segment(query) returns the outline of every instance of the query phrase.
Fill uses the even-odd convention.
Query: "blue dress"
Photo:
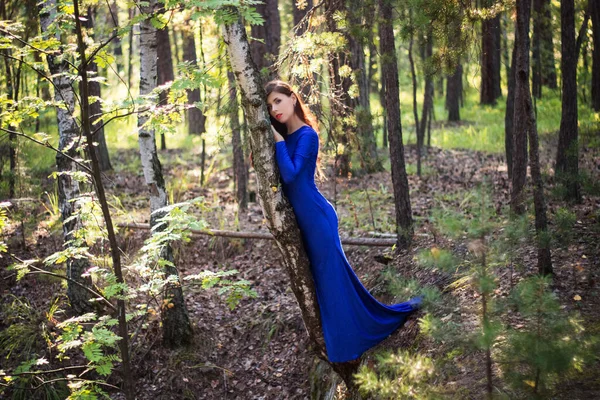
[[[319,191],[315,184],[314,179],[319,143],[318,135],[312,127],[305,125],[285,137],[285,141],[276,143],[276,158],[283,181],[283,191],[293,207],[311,266],[322,322],[322,326],[328,358],[332,362],[345,362],[359,358],[361,354],[387,337],[403,324],[410,313],[417,309],[420,303],[420,297],[404,303],[387,306],[376,300],[362,284],[352,269],[343,251],[338,231],[338,218],[333,206]]]

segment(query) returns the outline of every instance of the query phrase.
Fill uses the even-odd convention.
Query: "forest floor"
[[[177,351],[162,348],[158,314],[150,317],[148,326],[140,331],[132,351],[139,399],[310,399],[309,374],[314,357],[278,250],[272,241],[200,237],[178,249],[177,264],[183,276],[207,270],[239,270],[237,277],[249,280],[258,297],[243,300],[231,311],[214,289],[206,290],[189,284],[184,287],[186,301],[195,334],[194,345]],[[364,284],[381,301],[389,303],[407,300],[390,290],[390,276],[402,276],[444,289],[444,299],[455,308],[448,316],[464,325],[477,324],[478,295],[470,288],[448,289],[450,277],[419,268],[415,261],[417,252],[437,246],[464,255],[467,251],[467,242],[439,237],[429,218],[439,196],[459,205],[465,193],[485,180],[492,187],[492,201],[499,213],[508,205],[510,185],[503,156],[464,150],[443,150],[432,147],[424,160],[423,178],[410,174],[411,201],[416,223],[415,242],[409,251],[394,255],[388,247],[345,246],[347,258]],[[600,175],[600,148],[588,145],[583,137],[580,165],[597,184],[578,206],[567,205],[552,195],[551,184],[547,191],[549,220],[560,207],[567,207],[577,215],[575,239],[568,247],[551,249],[555,273],[553,288],[565,311],[578,311],[587,331],[600,336],[600,194],[597,188]],[[165,174],[171,180],[180,179],[180,187],[173,189],[176,202],[202,196],[211,204],[203,216],[212,228],[267,232],[259,205],[251,202],[247,213],[237,215],[231,182],[232,168],[216,169],[202,188],[190,174],[199,156],[169,150],[162,154]],[[394,220],[391,178],[388,171],[372,175],[325,181],[317,185],[332,203],[335,183],[342,236],[368,236],[369,231],[391,232]],[[485,395],[484,353],[478,351],[460,352],[435,344],[418,332],[418,320],[423,314],[418,312],[399,330],[366,355],[371,358],[383,349],[410,348],[438,360],[447,360],[433,382],[447,398],[480,399]],[[3,307],[23,295],[41,316],[57,293],[65,293],[60,281],[31,277],[16,282],[13,274],[3,267],[0,271],[0,290]],[[109,192],[118,196],[129,218],[120,217],[121,222],[147,220],[148,208],[142,177],[135,168],[109,173],[106,180]],[[9,251],[23,258],[43,257],[59,249],[62,241],[60,232],[38,224],[35,229],[16,226],[9,240]],[[580,373],[563,379],[554,389],[552,398],[571,399],[600,398],[600,361]],[[514,282],[536,272],[536,252],[532,243],[525,243],[516,251],[523,267],[514,271],[508,267],[499,269],[496,296],[506,296]],[[148,232],[122,230],[120,239],[126,256],[132,257],[142,244]],[[507,398],[515,397],[503,382],[501,369],[494,367],[495,392]],[[116,154],[115,165],[127,165],[138,155],[133,150]],[[549,172],[554,153],[541,152],[543,169]],[[407,164],[416,164],[416,149],[410,145],[406,149]],[[555,149],[556,145],[544,136],[543,148]],[[38,203],[36,213],[44,212]]]

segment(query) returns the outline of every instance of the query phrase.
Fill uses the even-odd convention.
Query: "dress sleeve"
[[[276,142],[276,158],[284,183],[288,184],[294,181],[302,169],[318,152],[318,135],[314,132],[306,132],[299,138],[293,155],[290,157],[288,150],[284,141]]]

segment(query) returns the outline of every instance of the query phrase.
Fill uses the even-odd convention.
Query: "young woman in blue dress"
[[[420,303],[420,298],[388,306],[377,301],[362,284],[352,269],[343,251],[338,231],[338,217],[332,205],[320,192],[315,184],[315,171],[319,172],[318,163],[319,139],[316,120],[300,97],[287,82],[276,80],[266,84],[267,101],[276,148],[276,159],[283,181],[283,191],[293,207],[310,263],[320,310],[323,331],[328,357],[331,362],[346,362],[358,359],[367,350],[383,340],[403,324],[410,313],[417,309]]]

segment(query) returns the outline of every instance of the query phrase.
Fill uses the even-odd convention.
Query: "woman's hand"
[[[274,136],[275,141],[278,142],[284,141],[284,139],[282,135],[271,125],[271,126]]]

